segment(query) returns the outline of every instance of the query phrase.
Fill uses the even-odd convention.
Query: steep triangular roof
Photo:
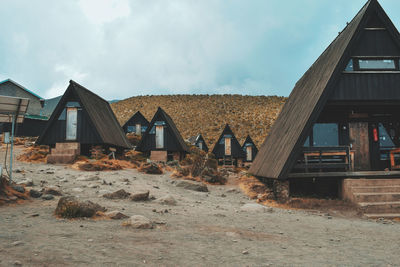
[[[132,117],[128,119],[122,127],[123,128],[124,128],[130,123],[138,121],[142,122],[142,124],[146,126],[150,123],[149,122],[143,115],[140,111],[137,111]]]
[[[223,152],[225,151],[220,149],[222,145],[219,144],[222,138],[226,135],[230,135],[231,137],[231,149],[232,155],[233,157],[237,157],[239,158],[244,157],[244,154],[241,148],[241,146],[230,127],[227,123],[224,129],[214,146],[212,153],[214,154],[216,158],[221,158],[225,152]]]
[[[82,108],[84,108],[89,116],[92,123],[99,136],[104,144],[112,145],[124,148],[132,148],[115,116],[108,102],[102,98],[75,82],[71,80],[67,89],[54,110],[50,118],[42,135],[38,138],[37,143],[41,144],[49,129],[55,120],[56,121],[64,108],[69,97],[73,95],[79,98]]]
[[[202,134],[198,134],[195,138],[195,140],[191,142],[193,146],[194,145],[197,146],[197,145],[201,140],[203,143],[203,150],[207,152],[208,152],[208,147],[206,143],[204,138],[203,138]]]
[[[250,136],[251,135],[248,135],[245,140],[242,146],[242,150],[244,148],[246,144],[252,144],[254,149],[255,149],[256,153],[258,152],[257,146],[255,144]]]
[[[352,47],[360,37],[366,24],[371,16],[378,15],[382,21],[386,24],[387,29],[397,43],[399,42],[398,32],[380,5],[376,0],[369,0],[354,18],[329,46],[310,68],[296,84],[294,88],[259,152],[249,171],[256,176],[279,179],[285,179],[296,159],[299,150],[306,140],[308,131],[316,121],[328,99],[330,94],[338,80],[342,71],[347,65]]]
[[[153,117],[148,127],[141,140],[141,141],[136,149],[139,151],[145,151],[145,143],[147,138],[149,138],[149,134],[154,125],[158,118],[163,118],[163,119],[169,127],[173,136],[177,142],[177,143],[179,147],[179,151],[182,151],[189,152],[189,149],[187,145],[183,139],[180,133],[172,119],[160,106],[157,111]]]

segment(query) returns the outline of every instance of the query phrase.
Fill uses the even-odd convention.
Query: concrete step
[[[372,202],[389,202],[400,201],[400,192],[382,192],[378,193],[354,193],[354,199],[357,203],[361,202],[365,203]]]
[[[52,154],[47,156],[47,163],[52,164],[70,164],[74,162],[77,156],[76,155]]]
[[[386,219],[395,219],[400,218],[400,213],[384,213],[382,214],[365,214],[363,215],[367,217],[368,218],[373,219],[377,219],[381,218]]]
[[[350,179],[345,179],[346,186],[353,187],[372,186],[400,186],[400,177],[397,179]]]
[[[62,155],[79,155],[80,153],[81,152],[77,149],[62,149],[56,148],[51,150],[51,154],[57,155],[55,154]]]
[[[351,187],[351,191],[354,193],[383,193],[396,192],[400,192],[400,186],[396,186],[362,186]]]
[[[56,149],[78,149],[80,152],[80,143],[74,142],[68,142],[66,143],[56,143]]]
[[[364,202],[358,203],[358,204],[365,214],[386,214],[390,213],[391,214],[400,213],[400,201],[395,201],[391,202]]]

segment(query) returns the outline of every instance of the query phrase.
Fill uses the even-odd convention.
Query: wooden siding
[[[149,121],[144,117],[140,111],[138,111],[129,119],[125,123],[122,127],[125,133],[127,133],[128,129],[128,126],[136,126],[136,124],[140,124],[142,127],[144,126],[148,127],[149,125]]]
[[[338,83],[342,73],[352,56],[352,52],[356,51],[355,45],[365,45],[361,42],[363,33],[371,18],[378,17],[377,21],[381,21],[385,25],[388,32],[392,35],[398,48],[400,43],[399,33],[382,8],[376,0],[369,0],[355,17],[331,44],[296,84],[281,112],[259,152],[249,171],[256,176],[277,179],[286,179],[288,174],[298,157],[302,147],[312,126],[318,119],[322,110],[335,89]],[[365,38],[373,38],[369,36]]]
[[[383,100],[400,100],[400,72],[384,73],[343,73],[338,84],[329,100],[372,100],[376,101]]]

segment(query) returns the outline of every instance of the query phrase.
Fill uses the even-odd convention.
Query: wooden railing
[[[304,157],[299,160],[295,166],[295,170],[303,170],[306,172],[313,170],[325,171],[341,169],[347,171],[353,170],[354,153],[351,151],[349,146],[339,146],[335,147],[307,147],[303,148],[303,153]]]

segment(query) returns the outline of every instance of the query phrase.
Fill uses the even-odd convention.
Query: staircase
[[[51,148],[51,153],[47,158],[47,163],[54,164],[69,164],[74,162],[76,158],[80,153],[80,143],[56,143],[56,147],[52,149]]]
[[[343,198],[359,205],[365,216],[369,218],[382,218],[389,219],[400,218],[400,179],[345,179],[343,182]]]

